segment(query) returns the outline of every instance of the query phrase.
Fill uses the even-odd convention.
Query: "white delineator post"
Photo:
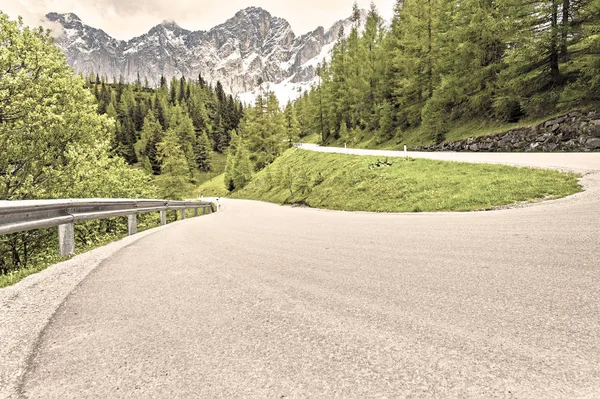
[[[75,251],[74,232],[74,226],[73,222],[68,224],[60,225],[58,227],[59,242],[59,246],[60,256],[64,257],[68,256],[73,255]]]
[[[407,145],[404,145],[404,152],[407,153]]]

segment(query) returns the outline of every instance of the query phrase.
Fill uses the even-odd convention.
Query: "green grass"
[[[205,182],[209,181],[225,172],[225,170],[227,159],[226,155],[218,152],[212,151],[212,169],[210,172],[206,172],[196,171],[194,176],[198,184],[202,184]]]
[[[317,208],[352,211],[395,212],[424,212],[488,210],[517,203],[560,198],[582,191],[577,175],[545,170],[497,165],[458,163],[406,158],[389,158],[390,166],[376,166],[378,161],[385,161],[385,158],[329,154],[290,149],[274,163],[256,175],[250,184],[243,189],[233,193],[232,197],[258,200],[282,204],[300,203]]]
[[[217,176],[210,180],[205,182],[198,187],[194,192],[194,197],[223,197],[228,195],[230,193],[226,188],[224,179],[225,175],[224,173],[218,176]]]

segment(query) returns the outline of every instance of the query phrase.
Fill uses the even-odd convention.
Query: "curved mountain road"
[[[93,270],[60,307],[40,337],[21,383],[19,396],[29,398],[191,398],[600,398],[600,154],[447,154],[429,155],[479,162],[499,162],[585,171],[585,192],[565,199],[520,208],[487,212],[428,214],[385,214],[353,213],[284,207],[252,201],[221,200],[223,212],[174,224],[147,236],[114,254]]]

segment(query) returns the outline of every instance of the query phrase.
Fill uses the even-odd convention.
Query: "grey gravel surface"
[[[79,283],[49,321],[39,338],[24,336],[35,342],[17,396],[29,398],[303,398],[600,398],[600,157],[579,162],[578,154],[571,154],[574,164],[542,165],[591,171],[582,179],[587,191],[571,197],[518,209],[456,214],[367,214],[284,207],[252,201],[222,200],[222,212],[211,216],[187,220],[145,236],[106,259]],[[23,320],[43,325],[49,320],[24,310]]]

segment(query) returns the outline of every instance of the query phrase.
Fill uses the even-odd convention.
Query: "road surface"
[[[223,200],[221,213],[173,224],[144,237],[106,259],[64,301],[38,339],[18,386],[19,397],[33,398],[417,398],[600,398],[600,154],[439,154],[454,159],[514,163],[585,171],[585,192],[568,198],[517,209],[457,214],[369,214],[284,207],[252,201]]]

